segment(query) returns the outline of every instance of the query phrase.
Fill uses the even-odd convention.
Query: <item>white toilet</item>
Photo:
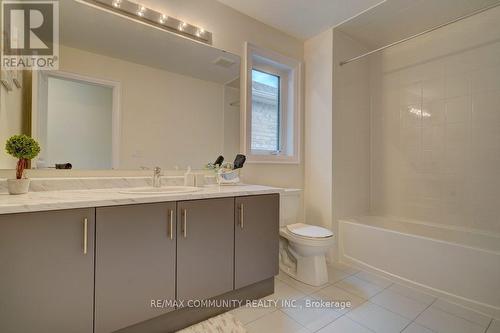
[[[328,276],[325,255],[334,243],[333,233],[329,230],[325,228],[301,223],[302,216],[301,209],[301,200],[302,190],[297,190],[287,189],[280,197],[280,269],[287,274],[297,280],[312,286],[319,286],[328,282]]]

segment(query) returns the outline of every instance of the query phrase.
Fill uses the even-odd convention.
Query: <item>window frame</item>
[[[301,73],[302,65],[300,61],[296,60],[268,50],[263,49],[249,43],[245,43],[246,51],[244,75],[244,96],[245,100],[242,121],[242,151],[247,157],[247,163],[267,163],[300,164],[301,126],[301,96],[302,90]],[[252,137],[252,71],[253,69],[269,74],[279,76],[280,80],[280,131],[279,136],[280,146],[278,151],[258,150],[251,149]]]

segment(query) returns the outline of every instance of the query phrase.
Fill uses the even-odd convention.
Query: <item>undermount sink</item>
[[[129,189],[120,191],[120,193],[127,194],[170,194],[183,193],[196,192],[200,190],[200,188],[187,186],[169,186],[165,187],[161,187],[157,188],[152,187],[148,188],[143,188]]]

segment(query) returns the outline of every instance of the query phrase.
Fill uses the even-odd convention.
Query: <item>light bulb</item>
[[[168,18],[168,16],[167,16],[163,14],[162,14],[159,20],[159,23],[164,24]]]
[[[137,13],[138,16],[143,17],[146,11],[146,7],[145,7],[141,5],[140,5],[138,10]]]
[[[185,22],[181,22],[179,26],[179,30],[181,31],[185,31],[184,30],[187,25]]]
[[[113,7],[118,8],[120,8],[122,0],[114,0],[112,3]]]

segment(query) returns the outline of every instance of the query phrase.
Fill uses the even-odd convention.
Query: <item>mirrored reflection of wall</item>
[[[121,86],[121,132],[119,169],[137,169],[143,167],[152,167],[156,165],[170,169],[191,167],[200,169],[208,162],[212,161],[217,155],[223,153],[224,145],[224,85],[202,80],[142,65],[73,48],[62,46],[61,51],[61,62],[60,69],[65,72],[119,82]],[[228,134],[236,130],[227,129]]]
[[[5,153],[4,148],[6,140],[12,135],[21,134],[25,134],[29,135],[31,132],[31,120],[30,116],[31,112],[31,71],[19,71],[16,76],[18,80],[19,87],[12,82],[12,77],[9,78],[11,88],[10,92],[4,85],[0,84],[0,169],[13,169],[16,165],[16,160]]]
[[[224,142],[223,153],[227,162],[232,162],[237,154],[240,152],[240,79],[230,82],[224,86]]]
[[[48,84],[47,89],[48,93],[46,115],[42,118],[46,120],[46,137],[39,141],[45,145],[45,149],[41,152],[37,167],[39,168],[52,167],[56,164],[71,163],[74,169],[112,169],[112,134],[110,130],[112,126],[113,96],[112,88],[87,82],[55,77],[48,77]]]

